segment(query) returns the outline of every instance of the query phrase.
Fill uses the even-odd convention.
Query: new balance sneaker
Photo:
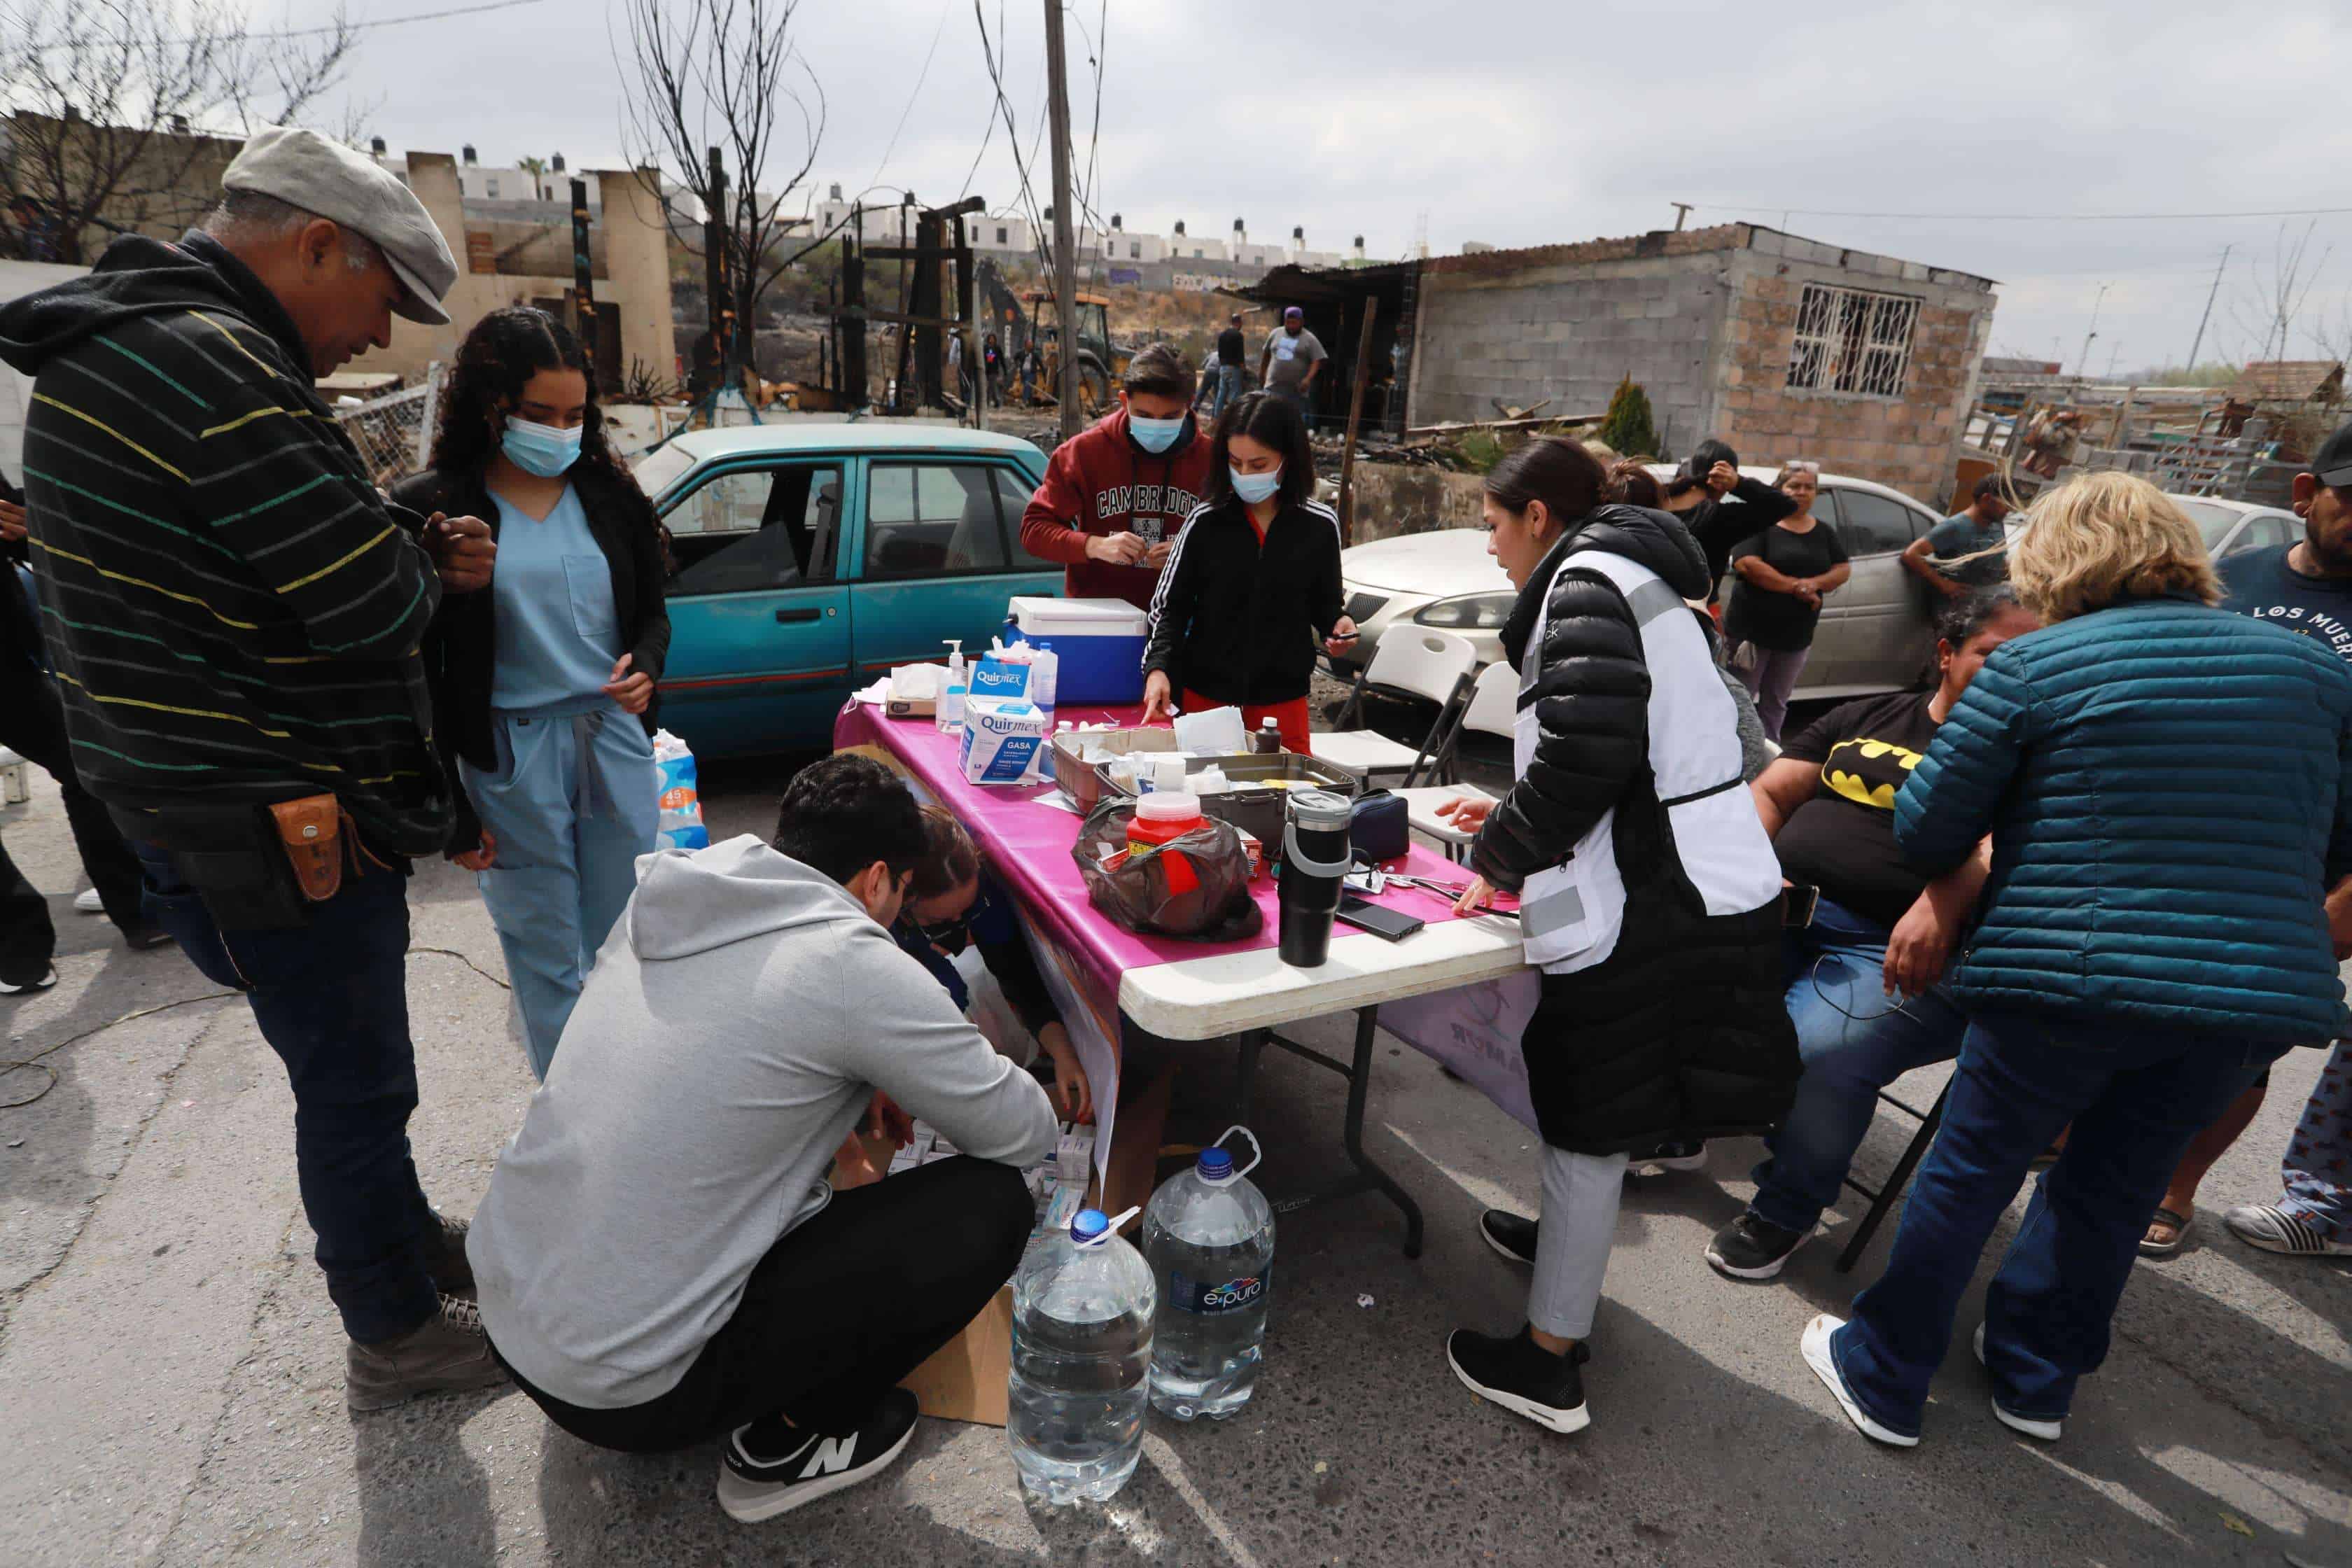
[[[470,1222],[436,1213],[437,1231],[425,1241],[426,1265],[438,1291],[452,1294],[473,1290],[476,1282],[465,1247]]]
[[[75,897],[73,907],[78,912],[88,915],[99,915],[104,913],[103,900],[95,888],[83,890]]]
[[[1906,1447],[1918,1446],[1919,1437],[1898,1433],[1868,1415],[1856,1401],[1835,1363],[1831,1348],[1831,1337],[1844,1321],[1824,1313],[1812,1319],[1803,1332],[1801,1343],[1803,1359],[1818,1378],[1833,1394],[1845,1415],[1865,1436],[1888,1446]]]
[[[2329,1238],[2313,1226],[2273,1205],[2242,1205],[2228,1210],[2223,1220],[2229,1230],[2242,1240],[2260,1249],[2284,1255],[2304,1257],[2352,1256],[2352,1243]]]
[[[2014,1414],[2005,1409],[1996,1396],[1990,1402],[1992,1413],[2001,1424],[2022,1434],[2045,1441],[2056,1441],[2062,1436],[2063,1421],[2036,1419]],[[1985,1352],[1985,1325],[1980,1321],[1974,1331],[1973,1343],[1975,1356],[1980,1366],[1988,1366]]]
[[[1496,1337],[1463,1330],[1453,1332],[1447,1340],[1447,1357],[1459,1380],[1475,1394],[1549,1429],[1564,1434],[1578,1432],[1591,1424],[1579,1369],[1590,1357],[1589,1345],[1580,1341],[1564,1355],[1555,1355],[1535,1343],[1525,1326],[1513,1337]]]
[[[386,1409],[423,1394],[492,1386],[509,1382],[508,1373],[493,1355],[476,1305],[444,1294],[435,1315],[415,1330],[393,1340],[367,1346],[352,1341],[347,1347],[346,1405],[354,1412]]]
[[[0,979],[0,995],[23,994],[48,989],[56,985],[58,976],[52,966],[47,969],[40,978],[22,983],[12,983]]]
[[[1482,1214],[1479,1223],[1480,1234],[1492,1249],[1507,1259],[1523,1264],[1532,1265],[1536,1258],[1539,1222],[1502,1209],[1488,1209]]]
[[[1706,1258],[1721,1275],[1748,1280],[1768,1280],[1780,1273],[1789,1257],[1807,1239],[1810,1233],[1781,1227],[1766,1221],[1751,1210],[1744,1212],[1713,1237],[1705,1251]]]
[[[858,1423],[842,1431],[791,1433],[792,1446],[773,1457],[756,1450],[764,1445],[747,1442],[758,1422],[734,1430],[722,1448],[717,1487],[719,1506],[732,1518],[745,1523],[760,1522],[869,1479],[897,1459],[912,1438],[919,1411],[915,1394],[894,1387]]]

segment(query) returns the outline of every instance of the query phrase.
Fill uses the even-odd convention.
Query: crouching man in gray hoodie
[[[1041,1086],[996,1053],[888,932],[927,842],[919,808],[902,782],[872,759],[837,755],[802,771],[784,795],[773,847],[752,837],[646,858],[633,900],[599,956],[550,1072],[498,1167],[467,1240],[485,1328],[499,1358],[555,1424],[588,1443],[631,1453],[669,1450],[723,1437],[718,1498],[735,1519],[761,1521],[869,1478],[897,1458],[913,1433],[917,1401],[895,1384],[970,1321],[1017,1267],[1034,1218],[1019,1169],[1054,1148],[1055,1121]],[[838,1194],[824,1180],[835,1152],[882,1095],[939,1129],[962,1154]]]

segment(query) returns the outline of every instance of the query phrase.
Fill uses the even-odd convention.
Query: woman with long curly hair
[[[656,845],[658,789],[649,738],[656,726],[654,698],[669,642],[659,532],[649,501],[609,447],[589,361],[576,337],[546,311],[513,306],[486,315],[466,337],[446,394],[429,469],[396,486],[394,499],[421,512],[483,517],[497,535],[498,557],[488,589],[445,599],[427,647],[441,745],[455,759],[460,812],[449,858],[478,875],[512,976],[532,1069],[543,1079],[590,963],[634,890],[635,859]]]

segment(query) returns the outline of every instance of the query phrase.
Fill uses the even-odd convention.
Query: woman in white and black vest
[[[1801,1065],[1780,994],[1780,870],[1744,781],[1733,707],[1692,602],[1706,593],[1706,559],[1685,528],[1665,513],[1612,502],[1606,470],[1580,444],[1548,437],[1508,454],[1486,479],[1484,506],[1493,552],[1520,592],[1501,639],[1520,677],[1513,788],[1500,803],[1464,802],[1453,816],[1477,832],[1466,910],[1499,888],[1517,890],[1528,962],[1543,969],[1542,999],[1521,1040],[1542,1140],[1542,1223],[1496,1209],[1480,1221],[1490,1247],[1534,1268],[1526,1327],[1507,1338],[1457,1330],[1447,1355],[1461,1381],[1489,1400],[1554,1430],[1571,1433],[1588,1425],[1581,1375],[1629,1159],[1670,1143],[1766,1131],[1788,1108]]]

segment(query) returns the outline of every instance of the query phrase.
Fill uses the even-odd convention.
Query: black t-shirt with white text
[[[1836,707],[1786,743],[1780,758],[1820,766],[1814,793],[1790,814],[1773,842],[1785,876],[1795,883],[1818,885],[1825,898],[1890,929],[1903,917],[1931,879],[1905,858],[1893,832],[1894,801],[1926,752],[1938,726],[1928,712],[1933,693],[1912,692],[1866,698]]]
[[[2287,561],[2292,543],[2251,551],[2227,558],[2218,564],[2226,593],[2221,606],[2311,637],[2348,661],[2352,661],[2352,579],[2312,577],[2294,571]]]

